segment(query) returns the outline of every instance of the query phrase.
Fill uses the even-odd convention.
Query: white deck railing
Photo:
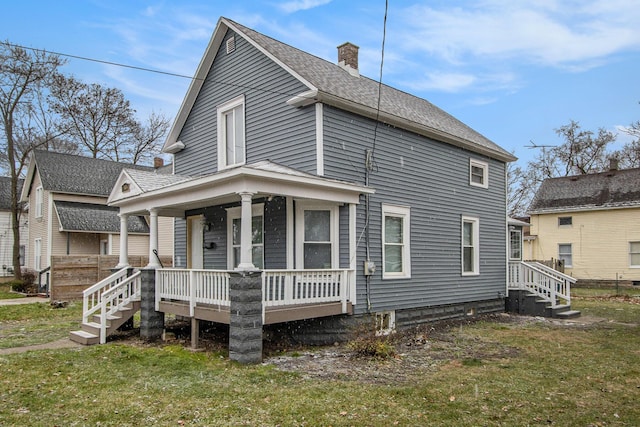
[[[570,304],[571,300],[571,284],[575,283],[576,279],[563,273],[557,271],[537,262],[509,262],[508,283],[510,289],[526,289],[548,300],[554,308],[558,304],[558,300],[564,300],[564,304]]]
[[[266,270],[262,272],[263,309],[267,307],[335,302],[341,302],[346,313],[352,277],[351,270],[344,269],[328,270],[322,270]],[[159,310],[160,301],[177,301],[189,303],[191,317],[193,316],[195,307],[202,304],[224,306],[229,306],[229,271],[209,270],[175,269],[156,269],[156,310]]]
[[[122,308],[129,305],[133,301],[139,301],[141,296],[141,287],[140,270],[129,276],[127,276],[129,270],[125,268],[115,273],[87,289],[83,293],[83,323],[91,323],[91,317],[99,313],[100,317],[100,343],[104,344],[106,340],[107,319],[112,315]]]

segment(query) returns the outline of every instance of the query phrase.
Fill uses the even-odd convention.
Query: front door
[[[188,235],[187,267],[191,269],[204,269],[203,256],[203,223],[204,218],[201,214],[197,216],[188,217],[187,229]]]

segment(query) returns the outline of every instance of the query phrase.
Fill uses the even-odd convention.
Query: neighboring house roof
[[[76,155],[59,153],[49,151],[35,150],[32,156],[26,178],[26,185],[22,195],[22,200],[27,201],[33,176],[37,170],[40,176],[43,188],[48,191],[60,193],[83,195],[100,196],[104,197],[108,196],[121,171],[125,168],[153,171],[154,167],[134,165],[127,163],[85,157]]]
[[[55,201],[54,205],[61,227],[61,231],[85,232],[100,233],[120,233],[120,220],[118,208],[95,204],[63,201]],[[127,223],[129,233],[149,233],[149,228],[143,217],[137,216],[130,216]]]
[[[285,44],[225,18],[221,18],[211,39],[163,148],[164,152],[176,152],[184,146],[177,139],[208,73],[212,65],[219,47],[228,29],[232,30],[273,60],[308,87],[308,91],[297,95],[288,102],[292,105],[299,106],[320,102],[373,118],[377,117],[382,121],[504,161],[512,161],[517,160],[513,155],[471,128],[426,100],[385,85],[381,85],[381,96],[378,104],[379,82],[365,77],[353,75],[340,66]]]
[[[11,210],[11,184],[12,180],[11,177],[0,177],[0,210]],[[19,179],[18,182],[17,194],[20,195],[24,181],[23,179]]]
[[[571,211],[611,209],[630,207],[640,207],[640,168],[635,169],[615,170],[599,173],[546,179],[540,186],[528,210],[528,214],[536,214]]]

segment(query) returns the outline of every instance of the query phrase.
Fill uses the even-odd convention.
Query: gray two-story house
[[[229,323],[226,276],[233,271],[259,271],[262,279],[263,324],[296,324],[295,331],[331,329],[368,314],[376,315],[380,328],[407,327],[424,321],[504,310],[507,275],[506,165],[515,158],[496,144],[427,101],[358,74],[358,47],[348,42],[338,47],[338,63],[329,62],[221,17],[163,148],[174,156],[174,176],[153,176],[143,171],[124,171],[110,196],[109,204],[120,208],[121,215],[151,215],[151,253],[158,234],[157,217],[175,217],[175,269],[156,268],[156,310]]]

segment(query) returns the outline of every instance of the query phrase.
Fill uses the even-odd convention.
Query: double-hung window
[[[470,159],[470,167],[469,171],[470,177],[470,185],[484,188],[488,188],[488,163],[473,159]]]
[[[38,238],[37,237],[34,241],[34,269],[37,271],[41,270],[42,266],[42,261],[41,263],[42,255],[42,239]]]
[[[309,269],[329,269],[338,267],[338,242],[339,238],[338,221],[338,205],[297,201],[296,206],[296,239],[299,243],[296,257],[298,268]]]
[[[562,261],[563,262],[565,267],[572,267],[572,244],[563,243],[558,245],[558,259]]]
[[[462,275],[479,275],[479,218],[463,216],[462,219],[462,260],[461,264],[462,270]]]
[[[636,268],[640,268],[640,242],[636,241],[634,242],[629,242],[629,253],[630,267]]]
[[[41,186],[36,188],[35,193],[35,217],[40,219],[43,215],[43,207],[44,199],[43,186],[42,188]]]
[[[253,265],[259,269],[264,269],[264,204],[254,204],[252,207],[252,239],[251,248]],[[230,269],[237,268],[241,261],[241,207],[235,207],[227,210],[228,236],[228,240],[230,247],[228,265]]]
[[[217,107],[217,112],[218,168],[221,169],[244,164],[246,160],[245,127],[245,103],[244,94]]]
[[[409,207],[394,206],[382,204],[382,218],[383,222],[382,227],[383,255],[383,273],[382,275],[384,279],[399,278],[411,278],[410,250],[410,211]]]

